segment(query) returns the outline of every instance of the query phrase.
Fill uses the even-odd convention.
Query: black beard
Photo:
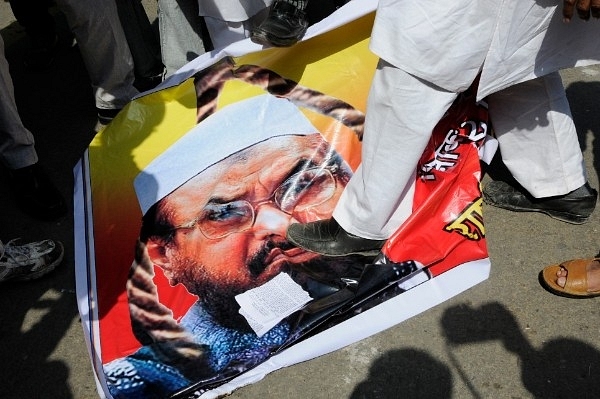
[[[367,258],[359,256],[349,256],[331,258],[319,257],[306,262],[296,264],[288,263],[282,268],[282,272],[286,272],[314,298],[321,297],[326,294],[335,292],[346,284],[341,278],[358,280]],[[193,273],[186,271],[201,270],[196,263],[189,259],[183,259],[184,278],[191,286],[185,285],[190,293],[198,295],[206,311],[222,326],[245,332],[252,331],[245,318],[239,314],[240,307],[234,297],[254,287],[249,287],[222,281],[210,281],[206,278],[201,281],[194,281]],[[273,249],[288,250],[294,246],[286,241],[277,243],[269,239],[245,264],[253,278],[257,278],[266,268],[266,258]]]
[[[252,330],[245,318],[239,312],[240,307],[234,297],[248,290],[240,287],[223,287],[219,285],[215,285],[212,287],[206,286],[200,299],[204,306],[204,308],[213,318],[219,324],[225,327],[245,332],[251,332]]]

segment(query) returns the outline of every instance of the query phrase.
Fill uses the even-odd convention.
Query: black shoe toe
[[[373,240],[360,237],[350,234],[341,228],[334,218],[332,218],[304,224],[291,224],[287,231],[287,239],[293,244],[304,249],[324,255],[329,256],[346,256],[350,255],[377,256],[386,240]]]

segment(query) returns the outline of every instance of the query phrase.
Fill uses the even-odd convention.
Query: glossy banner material
[[[79,307],[101,396],[120,398],[217,397],[261,378],[271,371],[333,351],[396,324],[488,278],[489,270],[479,187],[479,155],[487,133],[487,108],[465,93],[438,126],[418,168],[413,215],[386,244],[377,258],[354,256],[329,259],[294,247],[284,239],[288,224],[327,218],[359,162],[367,93],[378,60],[368,49],[374,2],[350,2],[309,32],[306,40],[291,48],[262,50],[248,42],[239,43],[224,51],[202,56],[161,87],[132,101],[93,141],[76,169],[75,206],[77,281]],[[242,301],[254,305],[249,310],[239,311]],[[299,301],[306,294],[308,303]]]

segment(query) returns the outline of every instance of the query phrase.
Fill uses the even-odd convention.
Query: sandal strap
[[[587,274],[587,265],[594,260],[586,259],[577,259],[564,263],[559,266],[567,271],[566,283],[564,288],[567,292],[572,291],[570,292],[588,293]]]

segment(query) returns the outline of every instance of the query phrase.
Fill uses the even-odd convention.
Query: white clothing
[[[587,180],[586,172],[577,133],[560,75],[557,72],[513,86],[493,94],[487,97],[490,115],[499,144],[503,161],[513,176],[529,193],[538,198],[562,195],[581,187]]]
[[[416,166],[428,142],[433,129],[456,97],[456,93],[442,90],[419,79],[381,60],[372,82],[371,89],[368,99],[361,157],[362,161],[343,192],[332,215],[346,231],[359,236],[372,239],[386,239],[411,215]],[[415,99],[426,99],[421,102]]]
[[[432,130],[458,94],[431,85],[381,60],[369,94],[362,151],[362,163],[348,183],[332,215],[346,231],[365,238],[388,239],[411,214],[416,168],[419,159],[430,138]],[[488,97],[489,110],[504,162],[513,176],[536,198],[565,194],[583,185],[587,179],[577,135],[560,77],[558,72],[518,84]]]
[[[235,0],[198,0],[199,15],[219,19],[223,21],[234,22],[240,22],[245,21],[255,15],[260,11],[270,6],[273,0],[247,0],[243,1]]]
[[[487,96],[490,114],[505,163],[517,181],[535,197],[563,195],[583,185],[587,179],[575,128],[560,77],[556,71],[565,67],[597,63],[600,59],[600,43],[596,39],[598,26],[575,19],[569,24],[564,24],[555,0],[473,0],[445,1],[381,0],[378,7],[370,47],[382,59],[374,78],[369,96],[362,153],[362,163],[348,184],[332,215],[347,232],[370,239],[386,239],[398,229],[412,211],[412,190],[417,162],[431,135],[432,130],[460,91],[465,91],[481,71],[478,97]]]
[[[269,6],[273,3],[274,0],[247,0],[242,2],[231,0],[198,0],[199,15],[204,17],[209,34],[213,45],[215,49],[223,48],[232,43],[249,37],[252,29],[266,18]]]
[[[597,63],[600,59],[600,41],[595,40],[599,26],[575,18],[568,24],[563,23],[561,12],[562,3],[555,0],[465,0],[443,1],[397,0],[379,0],[370,46],[373,52],[393,65],[449,91],[461,92],[466,89],[481,70],[478,100],[493,92],[526,80],[568,67]]]
[[[246,20],[239,22],[224,21],[219,18],[215,18],[206,16],[204,18],[213,46],[216,49],[224,48],[230,44],[249,37],[253,28],[258,25],[267,17],[269,9],[265,8]]]

